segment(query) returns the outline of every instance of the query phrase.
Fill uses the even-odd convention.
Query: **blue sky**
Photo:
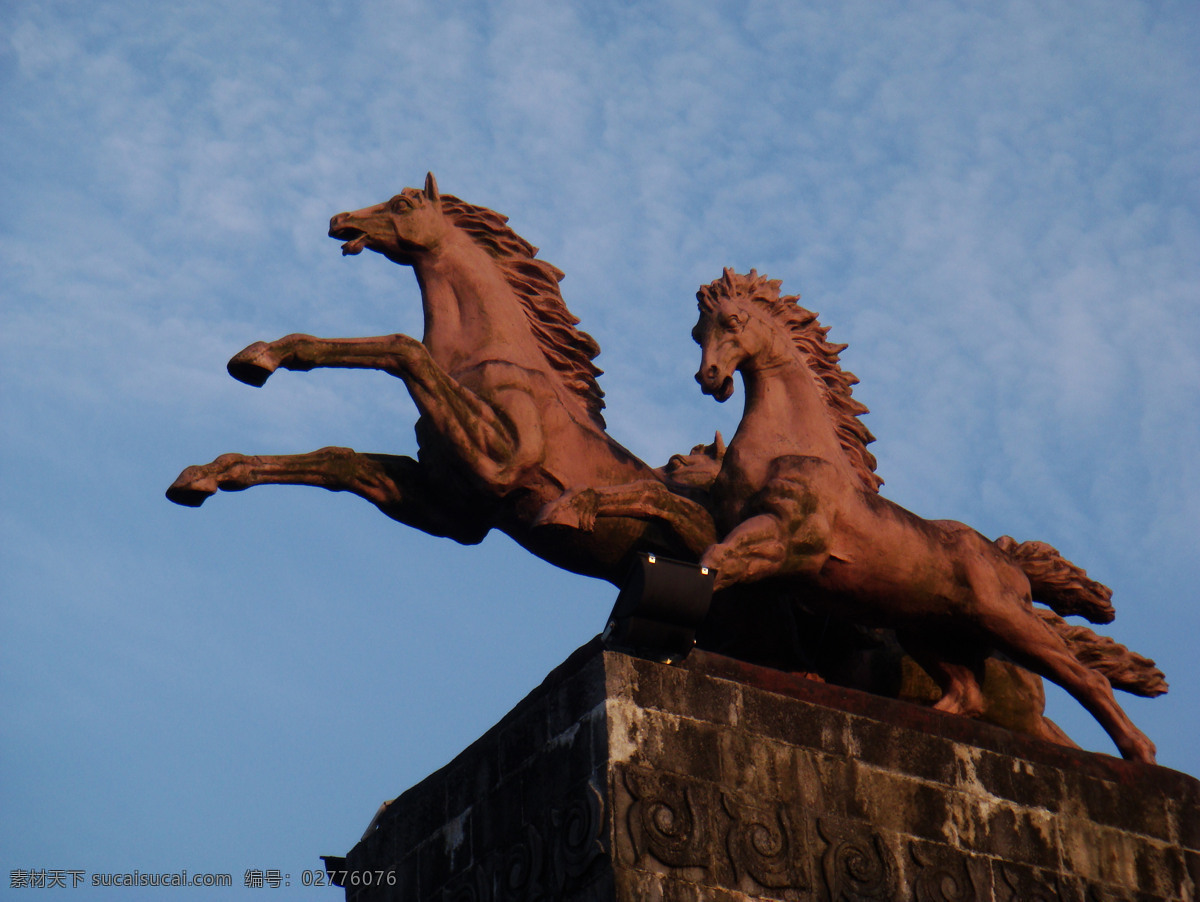
[[[1107,633],[1159,661],[1173,687],[1163,699],[1121,699],[1170,767],[1200,775],[1197,554],[1200,525],[1200,8],[1191,2],[637,3],[9,2],[0,7],[0,285],[0,636],[0,864],[11,869],[226,872],[276,868],[297,875],[350,848],[378,806],[450,759],[601,627],[616,593],[608,585],[556,571],[498,535],[471,549],[406,530],[356,498],[303,488],[260,488],[184,510],[162,496],[181,468],[228,451],[291,453],[332,444],[412,454],[415,411],[400,382],[375,372],[284,373],[259,391],[232,381],[223,363],[246,344],[296,331],[343,336],[422,331],[413,275],[372,254],[343,259],[325,232],[330,215],[383,200],[434,170],[442,190],[498,210],[566,274],[563,296],[601,346],[610,433],[652,464],[736,425],[741,403],[718,406],[695,388],[694,290],[729,266],[769,273],[821,315],[860,381],[886,496],[926,517],[961,519],[988,535],[1047,540],[1114,589],[1118,618]],[[1109,741],[1073,701],[1053,694],[1050,714],[1084,746],[1110,753]],[[274,891],[230,889],[221,898]]]

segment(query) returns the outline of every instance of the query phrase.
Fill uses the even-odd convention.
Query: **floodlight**
[[[619,594],[602,637],[606,647],[669,663],[684,659],[695,644],[695,632],[708,613],[713,591],[715,572],[699,565],[670,559],[655,554],[639,553]]]

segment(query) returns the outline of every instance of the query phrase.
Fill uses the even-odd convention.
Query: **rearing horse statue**
[[[1114,701],[1112,685],[1149,697],[1166,691],[1165,681],[1153,662],[1033,604],[1034,597],[1061,614],[1082,614],[1095,623],[1112,620],[1111,592],[1042,542],[990,541],[961,522],[925,520],[879,495],[870,433],[857,417],[867,410],[850,396],[856,379],[837,364],[843,346],[826,342],[827,329],[793,297],[779,295],[780,282],[730,271],[698,292],[700,318],[692,334],[703,350],[697,379],[703,391],[724,402],[734,393],[734,374],[741,372],[746,395],[744,415],[705,497],[686,498],[653,481],[568,492],[541,514],[543,521],[581,529],[600,528],[608,517],[649,516],[671,524],[703,565],[715,570],[717,590],[749,583],[775,586],[807,608],[851,622],[894,629],[901,645],[935,678],[943,693],[935,708],[951,713],[977,715],[984,705],[979,679],[985,659],[995,650],[1066,689],[1099,721],[1125,757],[1153,763],[1155,748]]]
[[[232,377],[258,387],[278,368],[305,371],[322,366],[383,370],[403,380],[419,411],[417,459],[331,447],[307,454],[276,456],[222,455],[207,465],[187,467],[166,493],[170,501],[196,507],[218,490],[235,491],[267,483],[309,485],[358,494],[392,518],[432,534],[474,545],[496,527],[533,553],[565,569],[619,583],[627,573],[634,550],[686,555],[685,544],[660,524],[633,518],[609,518],[592,532],[532,528],[541,510],[569,488],[662,478],[605,433],[603,393],[596,382],[598,346],[566,308],[558,288],[563,273],[536,257],[537,250],[508,227],[506,217],[439,192],[432,173],[422,189],[407,188],[385,203],[333,216],[329,230],[347,256],[369,249],[414,270],[421,292],[425,329],[422,341],[400,334],[366,338],[325,339],[299,334],[251,345],[228,361]]]

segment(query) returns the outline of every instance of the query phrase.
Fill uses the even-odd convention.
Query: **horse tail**
[[[1113,687],[1142,697],[1155,697],[1168,692],[1168,685],[1164,675],[1151,659],[1132,651],[1108,637],[1100,636],[1086,626],[1070,624],[1053,612],[1043,609],[1034,609],[1041,620],[1063,639],[1071,652],[1081,663],[1105,676]]]
[[[1018,543],[1010,536],[1003,536],[994,542],[995,546],[1013,560],[1029,579],[1033,598],[1049,607],[1061,616],[1080,615],[1092,623],[1110,623],[1116,614],[1111,603],[1112,589],[1088,577],[1084,569],[1067,560],[1054,548],[1047,543],[1034,541]]]

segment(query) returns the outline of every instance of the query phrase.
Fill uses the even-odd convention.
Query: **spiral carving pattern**
[[[952,859],[948,856],[935,857],[932,853],[914,846],[911,850],[913,860],[920,867],[913,884],[915,902],[975,902],[979,899],[974,882],[966,863],[962,858]]]
[[[519,838],[481,856],[466,870],[449,883],[441,892],[442,902],[538,902],[560,897],[564,888],[573,880],[581,877],[603,852],[604,805],[601,796],[590,783],[582,794],[547,812],[542,822],[523,825]]]
[[[896,886],[896,868],[890,851],[878,834],[870,834],[824,819],[818,819],[817,824],[819,833],[828,845],[822,860],[822,867],[831,898],[837,902],[870,902],[874,900],[893,900],[897,897]]]

